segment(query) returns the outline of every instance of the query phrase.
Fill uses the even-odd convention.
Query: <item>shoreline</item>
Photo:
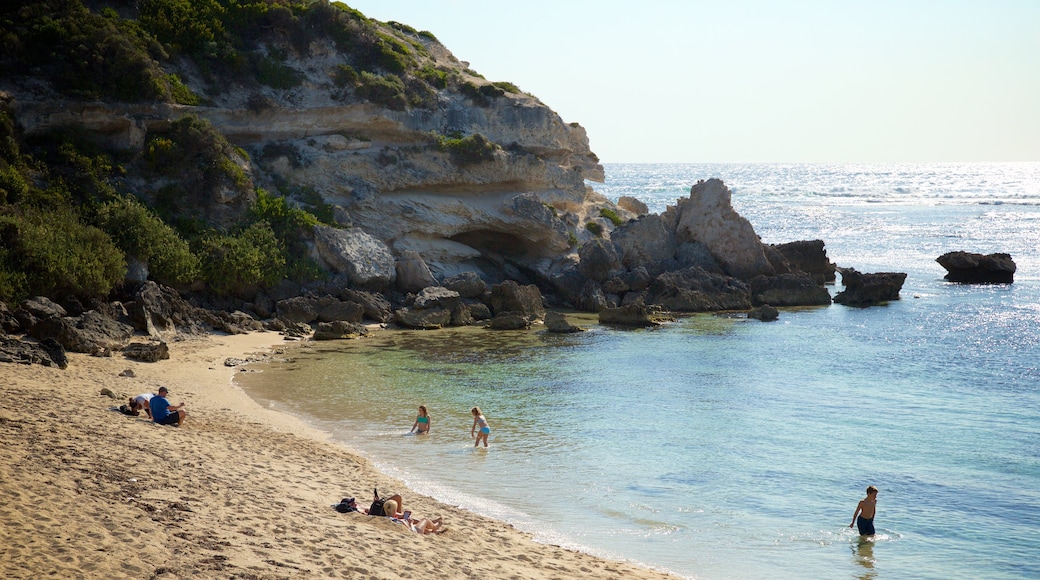
[[[215,335],[170,342],[171,359],[154,363],[70,353],[68,369],[5,363],[0,404],[0,492],[7,499],[0,507],[0,572],[6,578],[30,578],[51,575],[67,578],[205,577],[210,578],[356,577],[387,578],[433,573],[438,577],[578,578],[583,577],[665,579],[672,575],[539,542],[510,525],[418,495],[327,434],[292,415],[261,406],[232,381],[241,368],[224,366],[225,359],[270,354],[286,341],[277,333],[260,332],[231,336]],[[447,533],[421,536],[383,518],[337,513],[329,505],[351,495],[363,506],[372,487],[404,494],[406,507],[417,515],[445,518]],[[186,402],[188,417],[183,427],[164,427],[110,410],[126,402],[99,394],[104,387],[124,396],[156,391],[161,384],[171,389],[171,403]]]

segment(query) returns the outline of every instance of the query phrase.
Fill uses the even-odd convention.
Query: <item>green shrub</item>
[[[229,294],[241,297],[248,297],[260,288],[273,285],[284,277],[286,264],[285,253],[282,245],[267,222],[258,222],[234,234],[214,234],[201,239],[198,252],[203,258],[203,278],[211,289],[220,294]]]
[[[360,80],[356,93],[359,97],[392,110],[401,111],[405,109],[408,103],[408,99],[405,93],[405,85],[398,75],[390,74],[382,76],[373,74],[366,71],[361,73]]]
[[[104,298],[125,277],[126,269],[124,255],[104,232],[94,227],[83,224],[75,213],[65,208],[50,210],[29,210],[22,213],[9,213],[0,215],[0,239],[4,240],[3,262],[0,266],[3,291],[22,295],[5,296],[9,300],[17,300],[28,295],[43,295],[53,297],[73,296],[85,299]]]
[[[23,200],[29,194],[29,185],[25,180],[20,171],[14,167],[0,161],[0,204],[9,203],[17,203]]]
[[[96,220],[98,227],[107,233],[113,241],[126,255],[135,257],[148,265],[153,278],[160,283],[171,285],[190,283],[198,277],[200,270],[200,261],[190,250],[188,243],[178,235],[176,231],[138,201],[128,197],[123,197],[101,205],[96,212]]]
[[[449,84],[449,73],[431,66],[426,66],[418,71],[415,75],[436,89],[445,89]]]
[[[603,233],[603,226],[597,222],[591,221],[585,224],[585,228],[594,235],[599,236]]]
[[[256,78],[259,83],[275,89],[286,90],[298,86],[302,83],[302,75],[297,71],[281,62],[269,57],[262,57],[256,60],[255,67]]]
[[[523,92],[512,83],[505,81],[500,81],[492,83],[493,86],[505,92],[505,93],[520,94]]]
[[[600,208],[599,215],[609,220],[616,226],[621,226],[622,221],[615,211],[609,208]]]
[[[437,145],[440,150],[448,153],[455,164],[461,166],[471,165],[494,160],[494,152],[500,148],[480,134],[474,134],[465,138],[455,134],[451,136],[437,135]]]
[[[338,87],[353,87],[359,82],[360,76],[352,66],[344,64],[339,64],[333,71],[332,76],[334,84]]]

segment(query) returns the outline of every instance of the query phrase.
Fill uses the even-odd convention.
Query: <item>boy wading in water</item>
[[[857,524],[860,535],[875,535],[875,530],[873,522],[876,512],[876,506],[878,490],[875,486],[869,486],[866,490],[867,495],[864,499],[860,501],[853,516],[853,522],[848,526],[851,528]]]

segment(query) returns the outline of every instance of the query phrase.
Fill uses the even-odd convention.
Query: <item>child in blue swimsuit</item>
[[[490,429],[488,424],[479,407],[474,406],[471,410],[474,420],[471,430],[471,437],[476,437],[474,447],[477,447],[483,440],[484,448],[488,448],[488,437],[490,433]],[[475,433],[479,424],[479,434]]]
[[[427,409],[423,404],[418,407],[419,413],[410,432],[414,432],[417,434],[428,434],[431,426],[430,419]]]

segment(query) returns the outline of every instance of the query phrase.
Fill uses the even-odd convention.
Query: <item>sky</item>
[[[568,122],[577,122],[587,130],[591,146],[602,162],[838,162],[977,162],[1040,161],[1040,0],[710,0],[347,0],[348,5],[377,20],[400,22],[433,33],[454,55],[490,81],[508,81],[540,99]]]

